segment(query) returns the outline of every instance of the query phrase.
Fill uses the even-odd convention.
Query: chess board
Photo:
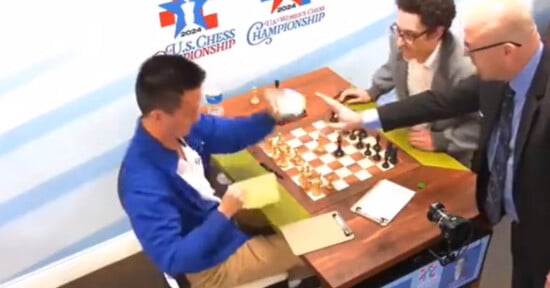
[[[319,119],[292,129],[276,133],[256,146],[272,160],[271,164],[276,166],[299,187],[314,201],[320,200],[328,195],[342,191],[359,182],[365,181],[377,174],[393,169],[395,166],[384,159],[386,145],[381,144],[379,136],[373,132],[362,131],[367,135],[361,140],[364,147],[356,147],[359,140],[358,131],[354,133],[341,134],[341,148],[344,154],[339,157],[334,154],[338,147],[337,140],[340,132],[334,130],[327,126],[327,120]],[[321,189],[308,189],[303,176],[305,166],[310,166],[310,171],[318,175],[321,181]],[[374,146],[378,142],[380,146],[380,159],[375,160]],[[370,145],[370,156],[365,156],[366,147]],[[281,154],[281,149],[285,151],[286,156]]]

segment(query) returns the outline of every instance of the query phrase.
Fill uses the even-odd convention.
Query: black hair
[[[426,28],[428,32],[433,32],[440,26],[444,27],[446,32],[450,28],[456,15],[456,9],[454,0],[396,0],[396,3],[399,9],[408,13],[419,15],[422,23]]]
[[[197,89],[201,87],[206,77],[206,73],[200,66],[184,57],[177,55],[156,55],[147,59],[141,66],[135,84],[135,90],[137,103],[142,115],[146,115],[155,109],[159,109],[167,113],[171,113],[181,105],[181,100],[186,91]]]

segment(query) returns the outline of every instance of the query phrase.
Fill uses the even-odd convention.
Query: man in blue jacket
[[[201,87],[206,75],[201,67],[181,56],[159,55],[148,59],[140,68],[135,87],[138,105],[142,114],[123,160],[119,176],[119,195],[123,206],[131,222],[133,229],[145,252],[161,271],[177,279],[185,279],[193,287],[231,287],[295,269],[303,270],[305,264],[292,253],[284,239],[280,235],[250,236],[241,231],[232,218],[242,207],[241,191],[236,186],[229,186],[222,199],[217,198],[205,175],[210,154],[232,153],[240,151],[262,140],[273,131],[276,121],[275,109],[271,108],[266,111],[248,117],[229,119],[199,113],[202,97]]]

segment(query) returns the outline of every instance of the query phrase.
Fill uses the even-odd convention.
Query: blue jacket
[[[218,202],[202,199],[198,192],[177,174],[177,165],[179,158],[176,151],[166,149],[146,132],[139,121],[137,128],[124,157],[119,176],[118,189],[121,203],[129,218],[133,229],[144,251],[154,262],[160,270],[175,277],[188,273],[196,273],[212,267],[224,261],[249,239],[234,223],[217,210]],[[274,130],[275,120],[266,112],[242,118],[226,119],[204,114],[185,140],[200,155],[206,168],[211,154],[221,154],[238,152],[262,140]]]

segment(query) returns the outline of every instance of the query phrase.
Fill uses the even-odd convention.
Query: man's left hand
[[[435,151],[435,147],[433,141],[432,135],[430,130],[424,129],[425,130],[411,131],[409,133],[409,141],[410,145],[418,149],[431,152]]]
[[[281,96],[282,92],[281,90],[277,89],[273,89],[267,88],[269,89],[264,89],[261,93],[263,100],[267,105],[267,110],[271,115],[273,117],[276,119],[280,118],[279,117],[279,113],[277,105],[276,98]]]

